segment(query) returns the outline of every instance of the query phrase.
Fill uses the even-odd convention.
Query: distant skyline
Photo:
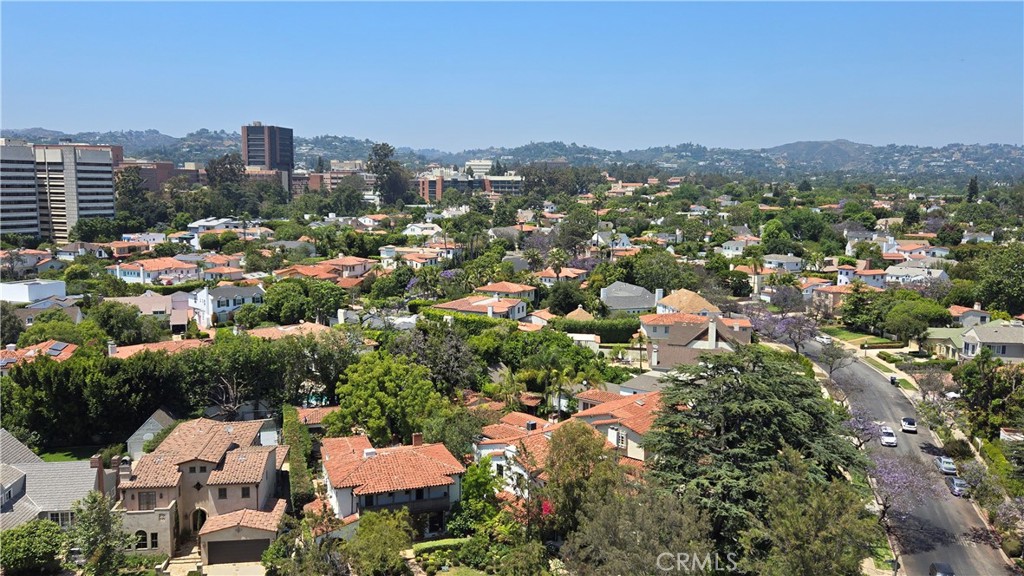
[[[761,149],[795,141],[845,139],[863,143],[940,146],[954,142],[1024,144],[1024,3],[879,3],[432,3],[30,3],[0,2],[0,124],[4,128],[40,127],[67,132],[156,129],[176,137],[201,128],[235,130],[254,120],[293,128],[297,137],[329,134],[449,151],[553,141],[623,150],[692,142],[712,147]]]

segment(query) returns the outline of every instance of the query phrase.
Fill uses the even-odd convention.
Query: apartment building
[[[21,234],[35,236],[39,235],[39,221],[38,194],[36,189],[35,156],[32,146],[23,141],[0,139],[0,231],[5,234]]]
[[[68,242],[70,231],[81,218],[114,218],[114,186],[113,169],[123,158],[123,152],[120,147],[73,144],[34,146],[40,234],[58,242]]]

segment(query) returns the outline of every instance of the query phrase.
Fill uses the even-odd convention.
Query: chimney
[[[368,448],[363,450],[363,459],[368,459],[376,456],[377,452],[374,448]]]
[[[412,446],[421,446],[423,443],[423,438],[422,433],[417,432],[412,434]]]
[[[494,317],[494,307],[492,306],[488,306],[487,309],[487,315],[490,319]]]
[[[708,327],[708,341],[711,349],[717,348],[717,318],[709,318]]]
[[[600,293],[600,298],[603,302],[606,298],[607,294],[607,288],[601,288]]]
[[[13,352],[17,350],[16,344],[11,343],[6,345],[6,350],[10,352]]]
[[[656,302],[660,301],[664,296],[664,290],[661,288],[659,288],[655,290],[655,298]]]
[[[112,340],[108,340],[107,345],[107,349],[108,357],[114,357],[117,352],[117,347],[116,343]]]
[[[105,476],[105,471],[103,465],[103,460],[101,454],[95,454],[90,459],[90,467],[96,469],[96,490],[102,494],[106,495]]]
[[[979,302],[975,302],[973,306],[973,309],[979,311],[983,308],[981,308],[981,303]]]
[[[126,455],[121,458],[118,470],[117,484],[121,484],[130,481],[132,476],[131,458]]]
[[[535,431],[537,428],[537,422],[532,420],[531,420],[527,422],[526,423],[526,430],[529,431]]]

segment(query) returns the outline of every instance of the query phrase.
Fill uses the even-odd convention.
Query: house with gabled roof
[[[523,300],[529,302],[534,302],[536,295],[536,287],[528,285],[511,282],[495,282],[477,288],[476,291],[496,297],[503,298],[511,298]]]
[[[201,328],[209,328],[219,323],[223,323],[232,319],[234,313],[245,304],[262,304],[265,291],[261,284],[254,286],[223,286],[211,289],[206,287],[190,294],[189,305],[197,324]]]
[[[526,315],[526,303],[518,299],[498,298],[491,296],[475,295],[435,305],[432,307],[438,310],[480,315],[496,318],[505,318],[513,320],[518,320]]]
[[[146,442],[151,440],[157,436],[162,430],[174,424],[175,420],[174,416],[169,412],[163,408],[159,408],[132,434],[126,442],[128,453],[133,460],[138,460],[144,454],[143,447]]]
[[[650,314],[640,316],[641,326],[640,333],[647,339],[647,352],[651,368],[658,370],[670,370],[681,364],[694,364],[702,353],[719,353],[733,351],[740,345],[749,344],[751,340],[752,328],[750,320],[746,318],[731,318],[700,316],[684,313]]]
[[[953,305],[948,308],[954,323],[964,327],[969,327],[989,322],[992,316],[989,312],[982,310],[980,302],[976,302],[973,307],[969,307]]]
[[[15,344],[8,344],[0,353],[0,375],[6,376],[13,367],[19,364],[30,362],[42,357],[47,357],[57,362],[61,362],[70,358],[78,348],[78,345],[58,341],[53,339],[18,349]]]
[[[641,464],[645,461],[645,451],[643,447],[643,438],[652,428],[661,404],[661,392],[651,392],[644,394],[622,396],[579,411],[572,418],[588,424],[599,432],[614,446],[621,456]]]
[[[48,519],[67,529],[74,524],[73,504],[93,491],[97,491],[113,497],[117,475],[116,471],[104,469],[102,457],[95,455],[89,460],[62,462],[45,462],[4,429],[0,429],[0,530],[7,530],[36,519]]]
[[[721,310],[696,292],[685,289],[678,289],[665,296],[657,301],[657,313],[661,314],[680,313],[686,313],[701,316],[716,316],[721,314]]]
[[[284,501],[275,497],[278,475],[284,464],[287,446],[260,445],[265,420],[227,422],[201,418],[180,423],[153,452],[143,455],[133,464],[130,458],[123,458],[119,471],[118,502],[114,510],[121,513],[124,530],[140,536],[135,551],[171,553],[185,534],[198,534],[202,543],[202,563],[258,562],[262,553],[277,536],[277,527],[284,510]],[[237,527],[251,527],[255,524],[271,528],[250,533],[240,540],[232,535]],[[218,516],[233,515],[220,520],[207,527],[207,522]]]
[[[630,284],[621,281],[617,281],[600,290],[600,300],[606,306],[610,313],[620,312],[630,314],[639,314],[655,309],[657,301],[663,297],[663,290],[657,289],[655,294],[643,287]]]
[[[407,508],[411,514],[424,516],[427,536],[443,531],[446,516],[461,497],[461,485],[465,467],[440,443],[422,444],[422,435],[414,433],[412,445],[374,449],[366,436],[326,438],[322,441],[323,468],[328,502],[335,515],[342,519],[349,519],[364,512]]]

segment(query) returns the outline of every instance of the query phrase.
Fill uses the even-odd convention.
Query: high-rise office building
[[[21,234],[35,236],[39,235],[39,221],[38,198],[36,184],[35,157],[32,146],[24,141],[0,139],[0,234]]]
[[[242,141],[243,161],[245,166],[265,170],[279,170],[291,172],[294,168],[294,156],[293,133],[292,129],[274,126],[264,125],[260,122],[253,122],[252,125],[242,126]]]
[[[113,218],[115,214],[115,199],[113,169],[115,157],[121,152],[109,146],[98,146],[74,144],[35,145],[36,188],[38,196],[40,234],[57,242],[67,241],[71,230],[80,219],[100,217]]]

